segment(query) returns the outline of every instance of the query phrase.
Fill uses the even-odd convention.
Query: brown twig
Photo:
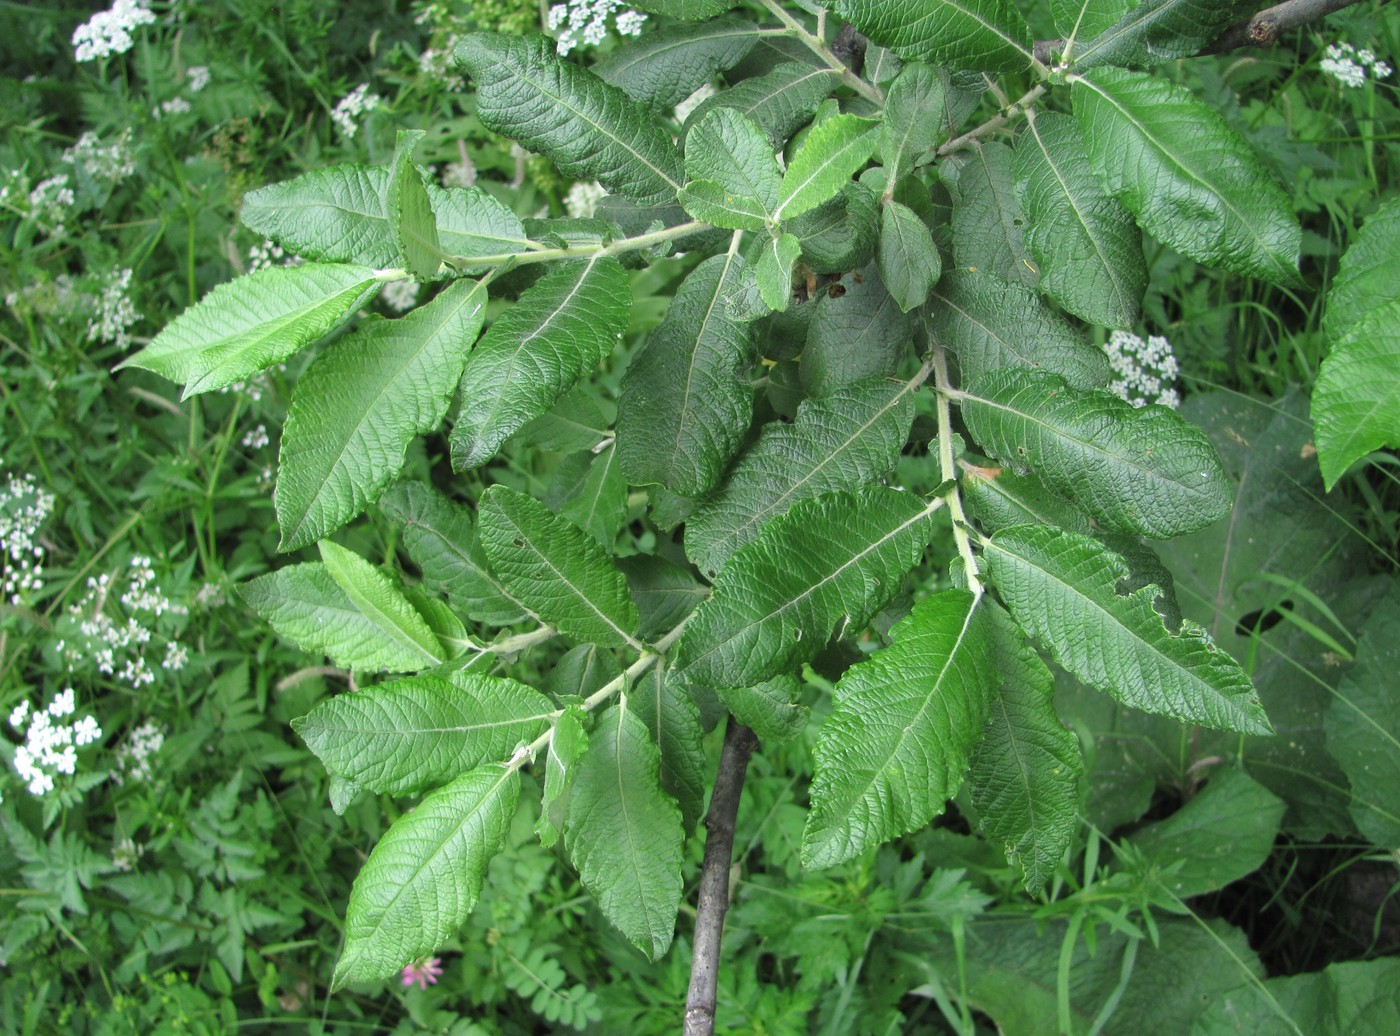
[[[728,905],[730,869],[737,813],[749,758],[759,744],[752,730],[731,717],[726,732],[709,809],[704,822],[707,836],[698,897],[694,945],[684,1024],[684,1036],[712,1036],[714,1027],[721,938]]]

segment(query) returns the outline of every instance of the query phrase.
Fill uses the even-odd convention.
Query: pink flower
[[[420,989],[426,989],[429,984],[436,984],[438,977],[443,974],[440,959],[436,957],[421,958],[404,967],[402,973],[402,985],[407,986],[417,984]]]

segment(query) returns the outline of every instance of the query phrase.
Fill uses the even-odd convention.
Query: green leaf
[[[790,740],[799,735],[806,727],[810,709],[798,703],[802,687],[800,680],[791,674],[784,674],[752,687],[720,689],[718,693],[724,704],[738,721],[750,727],[766,747]]]
[[[923,304],[942,271],[941,258],[928,228],[912,210],[894,200],[883,205],[879,247],[877,259],[882,281],[903,312],[907,312]]]
[[[1032,475],[1019,475],[1001,468],[983,468],[968,465],[964,467],[961,486],[965,504],[983,530],[992,531],[1020,524],[1043,524],[1055,526],[1088,535],[1092,532],[1091,522],[1083,513],[1062,498],[1046,490],[1041,481]]]
[[[311,265],[266,268],[217,287],[171,322],[142,350],[116,367],[136,366],[186,386],[182,399],[233,384],[285,359],[326,335],[372,298],[381,285],[372,270],[356,265]]]
[[[778,237],[770,237],[762,240],[758,259],[755,265],[755,274],[759,293],[765,305],[776,311],[785,311],[790,303],[792,291],[792,275],[797,261],[800,257],[801,245],[797,238],[788,232]]]
[[[659,785],[661,758],[643,722],[623,704],[609,709],[598,718],[589,748],[578,766],[564,828],[566,846],[585,888],[597,899],[605,917],[650,959],[658,959],[670,946],[682,891],[681,868],[684,830],[681,812]]]
[[[990,611],[999,689],[991,698],[983,735],[973,754],[969,777],[972,799],[987,839],[1004,847],[1008,861],[1020,865],[1027,891],[1037,896],[1058,865],[1074,835],[1078,820],[1079,782],[1085,770],[1077,738],[1061,724],[1054,708],[1054,677],[1005,611],[991,604]]]
[[[424,583],[434,591],[445,593],[455,608],[473,620],[493,626],[503,626],[519,621],[528,611],[491,572],[478,540],[470,508],[453,502],[428,485],[418,482],[401,482],[389,489],[378,503],[385,514],[401,526],[400,535],[403,547],[423,574]]]
[[[634,99],[655,110],[664,111],[671,108],[722,72],[734,66],[746,56],[758,38],[753,23],[736,18],[722,18],[700,25],[675,26],[647,32],[633,41],[625,43],[592,68],[605,81],[621,89]]]
[[[1326,486],[1329,491],[1354,462],[1383,446],[1400,444],[1400,301],[1392,299],[1352,325],[1324,360],[1313,394],[1312,411],[1318,459]]]
[[[586,382],[560,398],[548,412],[525,426],[519,434],[519,441],[546,450],[562,453],[570,453],[598,448],[603,443],[612,438],[612,419],[606,416]]]
[[[622,470],[631,485],[659,484],[681,495],[698,496],[712,488],[738,448],[752,417],[753,393],[744,374],[753,357],[749,326],[730,318],[722,301],[726,293],[735,289],[744,272],[742,258],[732,253],[710,257],[696,267],[681,285],[664,318],[624,376],[618,405],[617,444]]]
[[[397,136],[396,148],[390,164],[390,176],[387,189],[386,208],[399,262],[421,282],[435,277],[441,265],[442,253],[433,212],[421,174],[412,161],[412,151],[427,132],[422,130],[399,130]]]
[[[826,119],[811,130],[793,157],[782,177],[775,218],[790,219],[817,206],[838,194],[867,163],[879,140],[879,125],[871,120],[843,114]]]
[[[500,264],[499,257],[526,253],[532,249],[519,218],[501,202],[478,188],[457,188],[443,189],[428,183],[428,194],[436,216],[437,232],[442,251],[452,262],[459,273],[479,273]],[[475,263],[470,261],[473,256],[487,258],[489,262]]]
[[[1070,116],[1050,112],[1028,117],[1026,130],[1017,141],[1015,168],[1017,191],[1029,222],[1024,237],[1027,250],[1041,270],[1039,289],[1066,309],[1092,324],[1128,329],[1136,325],[1148,281],[1139,228],[1117,200],[1106,193],[1090,167],[1077,126]]]
[[[1236,662],[1214,646],[1204,630],[1186,622],[1178,635],[1172,635],[1151,605],[1158,591],[1149,585],[1129,595],[1118,595],[1116,585],[1130,574],[1122,559],[1089,537],[1043,526],[1019,526],[999,532],[983,546],[990,579],[1019,624],[1048,648],[1058,663],[1090,685],[1134,708],[1213,728],[1260,734],[1271,732],[1250,680]]]
[[[459,471],[484,464],[510,435],[549,410],[561,396],[608,357],[626,327],[632,299],[627,275],[615,258],[597,257],[561,264],[525,291],[518,302],[497,318],[467,360],[460,387],[461,406],[451,433],[453,464]]]
[[[991,634],[977,597],[962,589],[949,589],[919,602],[911,613],[890,629],[891,645],[850,668],[835,687],[833,712],[823,724],[814,749],[815,775],[810,792],[811,808],[803,837],[802,860],[807,867],[827,867],[850,859],[878,844],[926,826],[958,789],[973,745],[980,738],[995,685]]]
[[[733,194],[757,199],[764,213],[772,213],[780,202],[783,180],[773,148],[761,127],[751,119],[732,108],[718,107],[707,113],[689,132],[686,138],[685,169],[692,180],[714,181]]]
[[[939,171],[953,198],[952,224],[954,256],[959,266],[993,274],[1007,281],[1035,288],[1041,272],[1030,260],[1024,240],[1025,217],[1016,196],[1013,152],[1005,145],[995,141],[976,145],[941,162]]]
[[[699,21],[730,10],[739,5],[740,0],[638,0],[629,5],[640,10],[669,17],[673,17],[683,21]]]
[[[741,456],[718,492],[703,502],[686,521],[685,548],[692,561],[712,578],[735,552],[754,540],[769,521],[787,511],[797,502],[839,490],[854,491],[891,471],[907,438],[914,414],[912,384],[873,379],[836,390],[826,398],[803,401],[792,424],[770,422],[755,443]]]
[[[641,639],[650,640],[676,627],[708,594],[708,589],[698,581],[689,568],[657,555],[636,554],[618,560],[619,566],[627,577],[631,594],[638,607],[641,619],[638,635]]]
[[[660,754],[660,787],[679,804],[686,830],[693,830],[703,811],[707,787],[708,765],[703,745],[704,732],[699,708],[684,687],[666,678],[665,666],[659,662],[628,690],[628,706],[645,724]]]
[[[403,595],[400,589],[390,577],[353,552],[329,540],[322,540],[318,545],[325,569],[356,609],[367,618],[383,636],[399,645],[407,656],[417,652],[419,659],[418,669],[443,661],[442,646],[422,616]]]
[[[799,240],[804,265],[815,273],[844,274],[862,267],[869,263],[874,254],[879,224],[877,195],[861,183],[852,183],[834,198],[788,222],[785,229]]]
[[[536,831],[542,846],[548,850],[556,844],[563,819],[563,805],[565,797],[572,786],[580,762],[589,745],[589,740],[583,724],[584,713],[575,705],[564,710],[555,722],[546,751],[545,774],[540,811],[536,826]]]
[[[1108,187],[1145,229],[1190,259],[1282,285],[1301,284],[1297,269],[1302,233],[1289,198],[1271,178],[1251,148],[1217,112],[1195,98],[1187,89],[1146,74],[1106,68],[1072,80],[1071,97],[1089,159]]]
[[[566,636],[604,646],[636,645],[633,635],[640,619],[628,593],[625,579],[601,544],[565,519],[553,515],[545,505],[518,491],[496,484],[481,497],[478,516],[482,546],[504,585],[547,623]]]
[[[541,35],[514,37],[492,33],[476,33],[465,36],[455,49],[456,60],[476,81],[476,115],[487,129],[509,136],[531,151],[549,155],[564,175],[576,180],[596,179],[606,189],[643,203],[673,200],[684,179],[679,155],[664,124],[620,89],[607,83],[590,71],[558,57],[553,40]]]
[[[1337,274],[1328,292],[1323,320],[1327,336],[1333,343],[1344,337],[1372,311],[1400,297],[1400,211],[1400,199],[1392,199],[1382,205],[1367,218],[1342,257]]]
[[[1088,33],[1093,37],[1077,46],[1071,57],[1076,68],[1110,65],[1134,67],[1148,66],[1176,58],[1196,55],[1245,15],[1237,5],[1216,0],[1141,0],[1111,25],[1092,35],[1101,24],[1107,11],[1099,14],[1079,33],[1082,40]],[[1110,11],[1124,7],[1120,0],[1105,7]]]
[[[585,453],[580,455],[587,460],[584,478],[575,491],[570,493],[559,502],[557,513],[571,521],[609,549],[628,518],[627,496],[628,484],[620,466],[615,442],[596,454]]]
[[[781,147],[797,129],[811,119],[818,106],[835,85],[835,75],[829,70],[801,62],[788,62],[778,66],[763,76],[746,80],[701,103],[687,121],[687,131],[698,124],[715,107],[731,108],[750,118],[766,132],[773,148]]]
[[[408,964],[441,948],[459,930],[480,896],[489,859],[502,847],[518,800],[519,776],[493,764],[468,772],[425,798],[413,811],[400,817],[375,847],[355,881],[347,908],[344,947],[333,978],[333,988],[393,977]]]
[[[1084,334],[1045,306],[1032,291],[987,274],[950,269],[933,288],[926,321],[934,340],[956,353],[964,382],[1001,367],[1019,367],[1056,372],[1077,388],[1101,388],[1111,381],[1111,369],[1105,351],[1090,344]]]
[[[768,212],[759,200],[751,196],[736,194],[719,183],[711,180],[693,180],[678,192],[678,201],[689,216],[720,228],[756,231],[764,231],[768,225]]]
[[[1094,38],[1115,24],[1130,10],[1138,5],[1139,0],[1050,0],[1049,4],[1056,30],[1064,40],[1082,41]]]
[[[281,444],[275,505],[282,534],[279,550],[295,549],[321,539],[363,511],[400,472],[408,445],[416,436],[438,428],[460,379],[469,344],[474,341],[483,323],[486,291],[474,282],[463,280],[454,283],[430,302],[397,320],[368,319],[355,333],[320,352],[297,383]]]
[[[360,610],[337,584],[322,563],[292,565],[250,580],[239,588],[240,596],[276,631],[306,651],[327,655],[338,665],[360,671],[414,672],[432,665],[437,659],[427,661],[418,645],[406,645],[386,633],[372,618]]]
[[[418,676],[341,694],[320,703],[309,713],[292,721],[294,728],[329,771],[376,792],[391,794],[415,793],[444,782],[484,763],[508,759],[518,744],[530,742],[548,728],[554,705],[540,693],[509,679],[456,672],[449,680],[433,676]]]
[[[999,73],[1020,71],[1029,67],[1032,55],[1032,40],[1029,28],[1011,0],[836,0],[835,9],[868,38],[895,51],[901,57],[959,69]]]
[[[901,311],[872,266],[842,280],[844,292],[819,298],[800,359],[801,384],[811,396],[822,397],[867,378],[893,376],[900,370],[909,353],[913,335],[913,319]]]
[[[1355,664],[1341,681],[1326,717],[1327,748],[1344,770],[1355,793],[1349,810],[1359,830],[1376,846],[1400,847],[1400,806],[1396,803],[1394,789],[1400,788],[1400,704],[1394,692],[1395,673],[1400,670],[1400,595],[1393,589],[1371,613],[1361,631]]]
[[[1137,409],[1109,391],[1076,391],[1059,375],[1037,371],[1001,370],[984,375],[970,384],[960,404],[971,436],[989,454],[1006,463],[1031,469],[1047,487],[1072,501],[1109,529],[1165,539],[1202,529],[1229,511],[1232,492],[1216,451],[1204,434],[1167,407],[1152,405]]]
[[[924,64],[912,63],[905,66],[887,90],[879,146],[880,160],[890,183],[898,182],[912,167],[915,161],[929,152],[944,136],[943,119],[947,97],[944,78],[939,70]]]
[[[766,524],[758,537],[734,554],[719,573],[712,597],[700,606],[687,625],[674,656],[674,665],[688,683],[717,688],[751,687],[815,657],[832,637],[859,630],[898,592],[904,575],[917,563],[932,532],[931,508],[911,494],[887,488],[868,488],[855,493],[837,492],[797,503],[787,513]]]
[[[1375,960],[1331,963],[1322,971],[1268,979],[1259,986],[1243,985],[1225,997],[1217,997],[1199,1018],[1191,1036],[1267,1036],[1285,1030],[1284,1018],[1291,1030],[1308,1034],[1356,1034],[1360,1036],[1382,1036],[1400,1029],[1400,1003],[1395,994],[1400,985],[1400,959],[1387,957]]]

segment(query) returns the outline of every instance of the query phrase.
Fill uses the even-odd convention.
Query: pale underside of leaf
[[[1006,0],[837,0],[836,9],[870,39],[890,48],[903,57],[974,71],[1013,72],[1029,67],[1032,56],[1030,31],[1016,8]]]
[[[383,636],[396,643],[407,653],[417,652],[420,657],[419,668],[425,668],[443,661],[442,645],[423,617],[407,599],[392,578],[352,551],[328,540],[321,540],[318,546],[326,570],[358,610],[378,628]]]

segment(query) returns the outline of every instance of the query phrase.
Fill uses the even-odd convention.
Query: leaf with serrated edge
[[[420,669],[443,661],[444,655],[442,646],[424,619],[404,596],[391,578],[355,553],[331,541],[322,540],[318,545],[326,570],[358,610],[368,618],[386,637],[398,643],[407,652],[418,652],[421,658]]]
[[[909,354],[914,332],[914,316],[903,313],[882,282],[876,268],[868,267],[841,281],[846,290],[833,298],[829,293],[818,298],[799,363],[801,384],[810,396],[823,397],[870,377],[891,377],[897,374]]]
[[[780,203],[783,181],[772,146],[761,127],[733,108],[717,107],[708,112],[688,133],[686,138],[685,169],[690,179],[714,181],[730,192],[758,200],[765,213],[773,212]]]
[[[877,259],[882,281],[903,312],[908,312],[923,304],[942,271],[941,258],[928,228],[912,210],[897,202],[889,201],[883,206],[879,245]]]
[[[527,495],[498,484],[489,488],[480,500],[478,516],[481,543],[493,567],[506,587],[545,621],[566,636],[607,647],[636,646],[633,634],[640,622],[624,578],[601,543]]]
[[[681,868],[684,830],[681,813],[672,799],[660,789],[660,755],[643,722],[623,704],[601,714],[591,736],[589,748],[578,766],[565,820],[565,844],[585,888],[597,899],[605,917],[650,959],[658,959],[670,946],[682,891]]]
[[[531,151],[548,155],[564,175],[576,180],[596,180],[606,189],[644,203],[672,200],[683,182],[681,159],[664,125],[644,107],[585,68],[564,60],[556,52],[555,41],[540,34],[518,38],[490,32],[466,35],[453,51],[457,61],[476,81],[476,115],[487,129],[509,136]]]
[[[696,26],[675,26],[647,32],[633,41],[627,42],[594,66],[593,71],[603,79],[654,110],[665,111],[711,81],[717,73],[731,68],[746,56],[758,39],[753,23],[736,18],[724,18]]]
[[[1130,6],[1114,24],[1102,27],[1105,12],[1098,13],[1080,32],[1081,43],[1071,54],[1076,68],[1109,65],[1134,67],[1152,65],[1176,58],[1196,55],[1242,17],[1238,6],[1218,0],[1145,0],[1128,6],[1117,0],[1113,4],[1103,5],[1108,11]],[[1085,36],[1102,28],[1090,38]]]
[[[1065,41],[1082,41],[1094,38],[1115,24],[1125,13],[1138,5],[1139,0],[1049,0],[1049,5],[1056,30]]]
[[[959,69],[990,72],[1017,72],[1030,67],[1033,45],[1028,25],[1010,0],[836,0],[835,9],[867,37],[906,58]]]
[[[1231,487],[1215,450],[1203,433],[1166,406],[1135,407],[1109,391],[1076,391],[1061,376],[1041,371],[993,370],[969,384],[960,404],[971,436],[982,448],[1002,462],[1031,469],[1047,487],[1077,504],[1107,528],[1163,539],[1199,530],[1223,516],[1230,508]]]
[[[878,124],[868,119],[843,114],[833,116],[818,124],[805,138],[783,174],[775,218],[790,219],[817,206],[838,194],[867,163],[879,140]]]
[[[457,672],[448,679],[426,675],[380,684],[325,700],[307,714],[292,721],[294,729],[330,771],[373,791],[390,794],[416,793],[449,780],[477,765],[508,758],[518,744],[530,742],[547,728],[554,709],[551,701],[531,688],[505,678]]]
[[[333,988],[394,977],[406,966],[438,949],[459,930],[480,896],[490,858],[502,847],[518,800],[519,776],[495,764],[468,772],[424,798],[413,811],[400,817],[379,841],[355,881],[347,908],[344,947],[333,978]]]
[[[369,301],[381,286],[373,270],[358,265],[308,264],[297,267],[271,267],[219,286],[165,327],[149,345],[117,366],[144,368],[185,386],[182,398],[225,387],[286,359],[337,327],[348,315]]]
[[[493,323],[466,362],[460,386],[461,406],[450,435],[454,466],[460,470],[480,466],[492,457],[501,444],[528,422],[546,413],[563,394],[589,373],[612,351],[626,325],[632,301],[627,275],[615,258],[598,257],[563,264],[539,280]]]
[[[909,170],[915,160],[931,150],[944,134],[945,80],[938,70],[924,64],[912,63],[904,67],[888,89],[881,128],[880,159],[890,183],[895,183]]]
[[[686,689],[677,682],[667,680],[664,662],[659,663],[638,679],[628,693],[629,707],[646,725],[659,751],[661,786],[680,806],[687,831],[692,831],[703,810],[707,785],[707,761],[703,746],[704,731],[698,706]]]
[[[712,596],[699,607],[687,625],[674,655],[674,666],[688,683],[717,688],[748,687],[790,670],[816,656],[833,636],[860,630],[898,591],[905,574],[917,563],[931,534],[933,508],[911,493],[874,486],[857,492],[836,492],[800,502],[765,526],[757,538],[734,554],[719,573]]]
[[[1400,301],[1391,300],[1351,326],[1346,335],[1335,343],[1324,361],[1313,393],[1311,414],[1314,424],[1317,455],[1326,487],[1330,490],[1354,462],[1383,446],[1400,444]]]
[[[1233,659],[1215,647],[1204,630],[1188,622],[1173,636],[1152,606],[1158,589],[1150,585],[1126,596],[1117,594],[1116,585],[1130,573],[1124,560],[1089,537],[1043,526],[1018,526],[999,532],[983,546],[989,578],[1019,624],[1046,646],[1059,664],[1086,683],[1132,707],[1200,725],[1252,734],[1272,733],[1248,676]]]
[[[412,163],[412,153],[416,145],[427,133],[422,130],[399,130],[392,163],[385,204],[400,263],[420,281],[434,278],[441,265],[442,250],[438,239],[436,223],[421,173]]]
[[[758,231],[764,230],[768,224],[768,212],[758,199],[748,195],[736,194],[718,182],[711,180],[693,180],[678,192],[679,203],[689,216],[719,228]]]
[[[802,686],[798,678],[791,674],[784,674],[752,687],[720,689],[718,694],[724,705],[738,721],[750,727],[763,744],[771,745],[787,741],[801,733],[807,724],[810,710],[799,702]]]
[[[683,21],[697,21],[721,14],[739,5],[740,0],[638,0],[630,5],[643,11],[676,18]]]
[[[732,108],[749,117],[763,128],[774,148],[782,146],[794,131],[810,119],[835,82],[834,72],[799,62],[788,62],[778,66],[764,76],[744,81],[703,102],[687,119],[687,129],[697,125],[714,106]]]
[[[1301,283],[1297,269],[1302,233],[1291,202],[1266,171],[1256,154],[1222,116],[1181,87],[1148,74],[1105,68],[1071,81],[1073,107],[1089,159],[1109,189],[1146,230],[1190,259],[1285,286]]]
[[[951,193],[954,203],[952,214],[953,252],[958,265],[994,274],[1004,280],[1035,288],[1040,278],[1039,268],[1029,261],[1024,238],[1025,217],[1016,196],[1012,151],[1004,144],[994,141],[979,144],[941,164],[939,170]]]
[[[855,490],[883,476],[896,465],[914,416],[913,384],[874,379],[838,389],[826,398],[803,401],[792,424],[773,422],[765,426],[758,440],[739,459],[718,492],[703,502],[687,519],[685,534],[686,553],[697,566],[713,576],[732,554],[756,538],[766,523],[799,501],[837,490]]]
[[[810,792],[811,808],[803,835],[802,860],[807,867],[826,867],[851,859],[871,847],[926,826],[959,788],[972,747],[981,736],[995,679],[991,635],[977,597],[965,590],[950,589],[922,601],[890,631],[892,645],[850,668],[835,686],[833,711],[822,726],[814,749],[815,775]]]
[[[1400,297],[1400,197],[1383,204],[1367,218],[1342,257],[1337,274],[1328,292],[1323,320],[1328,338],[1334,342],[1342,338],[1371,311]]]

